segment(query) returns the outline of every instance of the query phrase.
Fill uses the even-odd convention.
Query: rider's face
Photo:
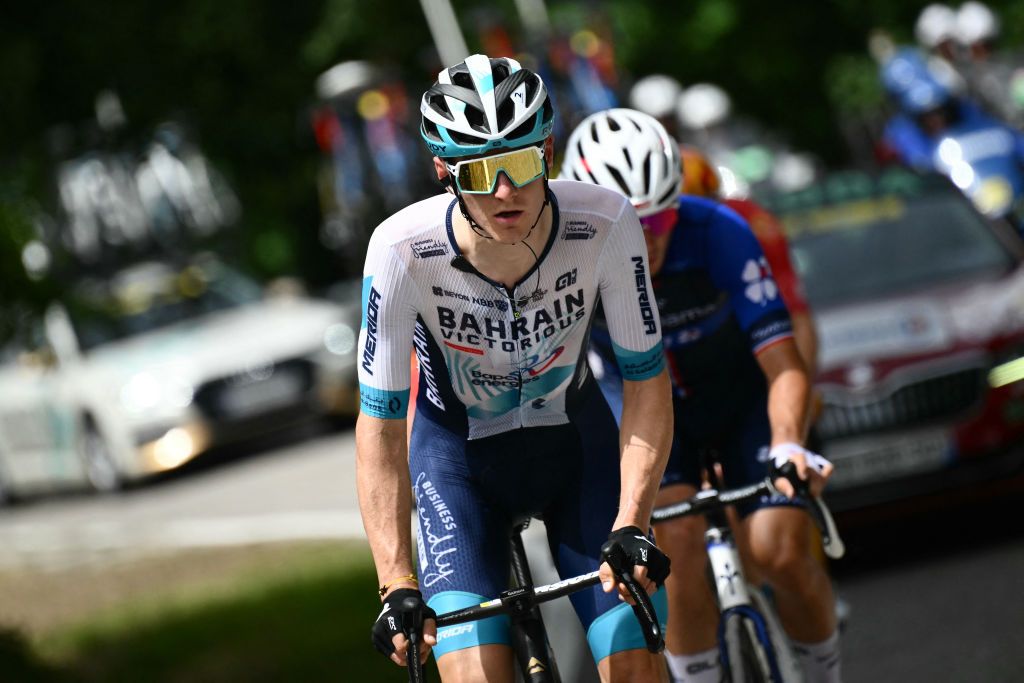
[[[498,174],[494,191],[489,194],[479,194],[463,193],[462,198],[470,215],[485,232],[499,242],[511,244],[517,243],[526,237],[537,219],[545,200],[543,177],[517,188],[503,172]],[[443,161],[435,157],[435,169],[440,180],[449,174]],[[550,137],[545,143],[545,161],[550,168],[553,153],[552,141]],[[508,150],[500,150],[496,153],[504,153]]]

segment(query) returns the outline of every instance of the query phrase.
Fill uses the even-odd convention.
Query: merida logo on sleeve
[[[634,272],[636,287],[641,315],[646,335],[652,335],[657,333],[657,325],[654,312],[649,298],[647,284],[646,268],[642,256],[635,256],[630,259],[635,264]]]
[[[381,295],[375,288],[371,287],[368,295],[366,309],[366,338],[363,350],[361,368],[371,376],[373,375],[372,366],[376,350],[378,339],[377,335],[378,329],[379,303],[381,299]]]

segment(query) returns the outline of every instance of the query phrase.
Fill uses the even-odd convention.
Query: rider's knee
[[[659,524],[654,527],[656,540],[659,547],[671,557],[673,562],[684,561],[695,556],[703,558],[704,532],[706,527],[702,519],[695,517],[686,517]]]
[[[806,585],[813,577],[818,566],[816,561],[809,551],[809,545],[801,539],[781,535],[766,539],[751,540],[751,557],[760,570],[771,582],[786,585]]]

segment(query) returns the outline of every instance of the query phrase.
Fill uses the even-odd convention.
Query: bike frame
[[[561,683],[538,606],[540,603],[555,599],[600,583],[599,570],[546,585],[534,587],[521,534],[529,523],[528,519],[514,525],[510,534],[510,551],[513,588],[503,592],[498,598],[450,612],[437,615],[436,622],[438,628],[505,614],[511,618],[513,647],[525,683]],[[633,601],[633,611],[641,626],[649,652],[662,652],[664,639],[650,599],[625,567],[626,558],[621,546],[606,544],[602,551],[605,560],[610,564],[617,580],[626,586]],[[419,683],[425,680],[419,661],[420,646],[418,634],[422,632],[422,614],[416,614],[403,624],[403,630],[410,642],[406,657],[411,683]]]
[[[726,642],[727,627],[732,620],[747,620],[754,626],[752,636],[763,648],[772,680],[781,683],[783,679],[782,670],[789,672],[787,683],[795,676],[799,681],[799,671],[789,657],[784,666],[779,657],[782,648],[788,647],[788,642],[774,643],[768,615],[762,613],[762,609],[770,609],[770,605],[759,606],[751,597],[751,590],[744,577],[740,558],[725,509],[729,505],[776,492],[770,477],[756,484],[726,491],[718,490],[719,483],[712,467],[707,469],[712,488],[700,491],[689,500],[656,509],[652,517],[652,523],[664,522],[686,516],[702,515],[709,525],[705,535],[705,545],[710,567],[709,578],[719,606],[720,616],[717,634],[723,669],[730,672],[729,651]],[[833,558],[842,557],[844,549],[831,516],[823,501],[810,496],[805,483],[796,477],[794,467],[785,467],[778,475],[788,478],[808,502],[807,509],[821,532],[826,554]]]

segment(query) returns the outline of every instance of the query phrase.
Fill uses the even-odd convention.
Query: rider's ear
[[[553,164],[554,156],[554,148],[553,135],[549,135],[544,142],[544,156],[547,167],[550,174],[550,170]]]
[[[435,156],[433,160],[436,175],[443,188],[450,193],[454,193],[454,190],[452,186],[452,179],[443,160]]]

